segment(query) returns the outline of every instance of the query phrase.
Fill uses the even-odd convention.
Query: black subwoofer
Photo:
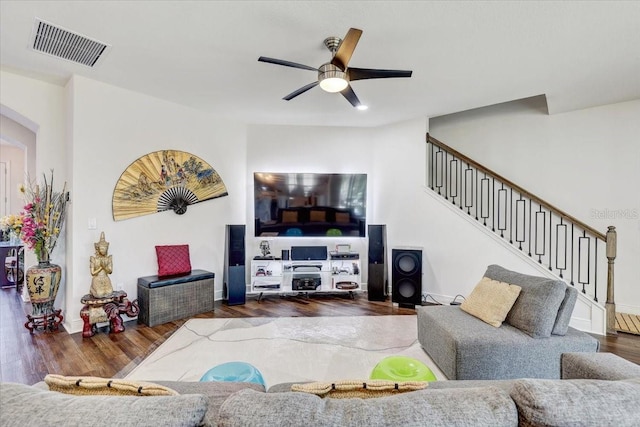
[[[386,242],[386,225],[368,225],[368,268],[367,291],[369,301],[386,301],[388,293],[388,276]]]
[[[245,225],[227,225],[225,239],[225,253],[223,279],[224,294],[228,305],[235,305],[244,304],[246,300],[245,257]]]
[[[421,305],[422,283],[422,249],[392,249],[392,301],[399,304],[400,306],[413,308],[417,305]]]

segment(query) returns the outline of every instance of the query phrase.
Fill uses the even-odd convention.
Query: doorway
[[[9,185],[10,169],[10,164],[4,161],[0,161],[0,217],[8,215],[10,211]]]

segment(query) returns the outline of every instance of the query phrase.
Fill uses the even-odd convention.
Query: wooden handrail
[[[538,204],[555,213],[560,217],[569,221],[577,225],[597,238],[605,242],[608,240],[604,233],[598,231],[586,224],[533,194],[516,184],[485,167],[456,150],[438,140],[427,133],[427,142],[439,147],[486,174],[489,175],[507,185],[521,194],[536,202]]]

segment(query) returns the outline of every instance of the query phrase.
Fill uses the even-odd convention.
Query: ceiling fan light
[[[344,78],[340,77],[326,77],[320,81],[320,87],[327,92],[334,93],[339,92],[343,90],[348,86],[348,82]]]
[[[348,82],[346,78],[346,73],[341,70],[337,67],[331,64],[324,64],[319,70],[318,78],[320,87],[327,92],[334,93],[342,91],[348,86]]]

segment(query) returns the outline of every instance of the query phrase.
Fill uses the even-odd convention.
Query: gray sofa
[[[498,328],[492,326],[462,310],[460,306],[417,306],[418,328],[418,339],[422,347],[441,370],[449,379],[468,380],[479,380],[525,378],[537,378],[558,379],[561,374],[561,354],[573,352],[597,352],[600,342],[587,334],[569,327],[569,322],[577,297],[576,289],[558,280],[521,274],[496,265],[490,265],[483,277],[521,287],[521,292],[507,315],[505,322]]]
[[[571,353],[562,355],[562,380],[524,379],[513,380],[443,381],[430,383],[427,389],[385,397],[366,399],[323,399],[314,395],[289,391],[290,384],[273,386],[267,394],[259,385],[244,383],[198,382],[160,382],[179,392],[180,396],[146,397],[92,396],[71,396],[43,389],[42,384],[31,386],[0,382],[0,426],[78,426],[82,425],[101,426],[283,426],[418,426],[533,426],[556,425],[603,426],[640,426],[640,366],[608,353]]]

